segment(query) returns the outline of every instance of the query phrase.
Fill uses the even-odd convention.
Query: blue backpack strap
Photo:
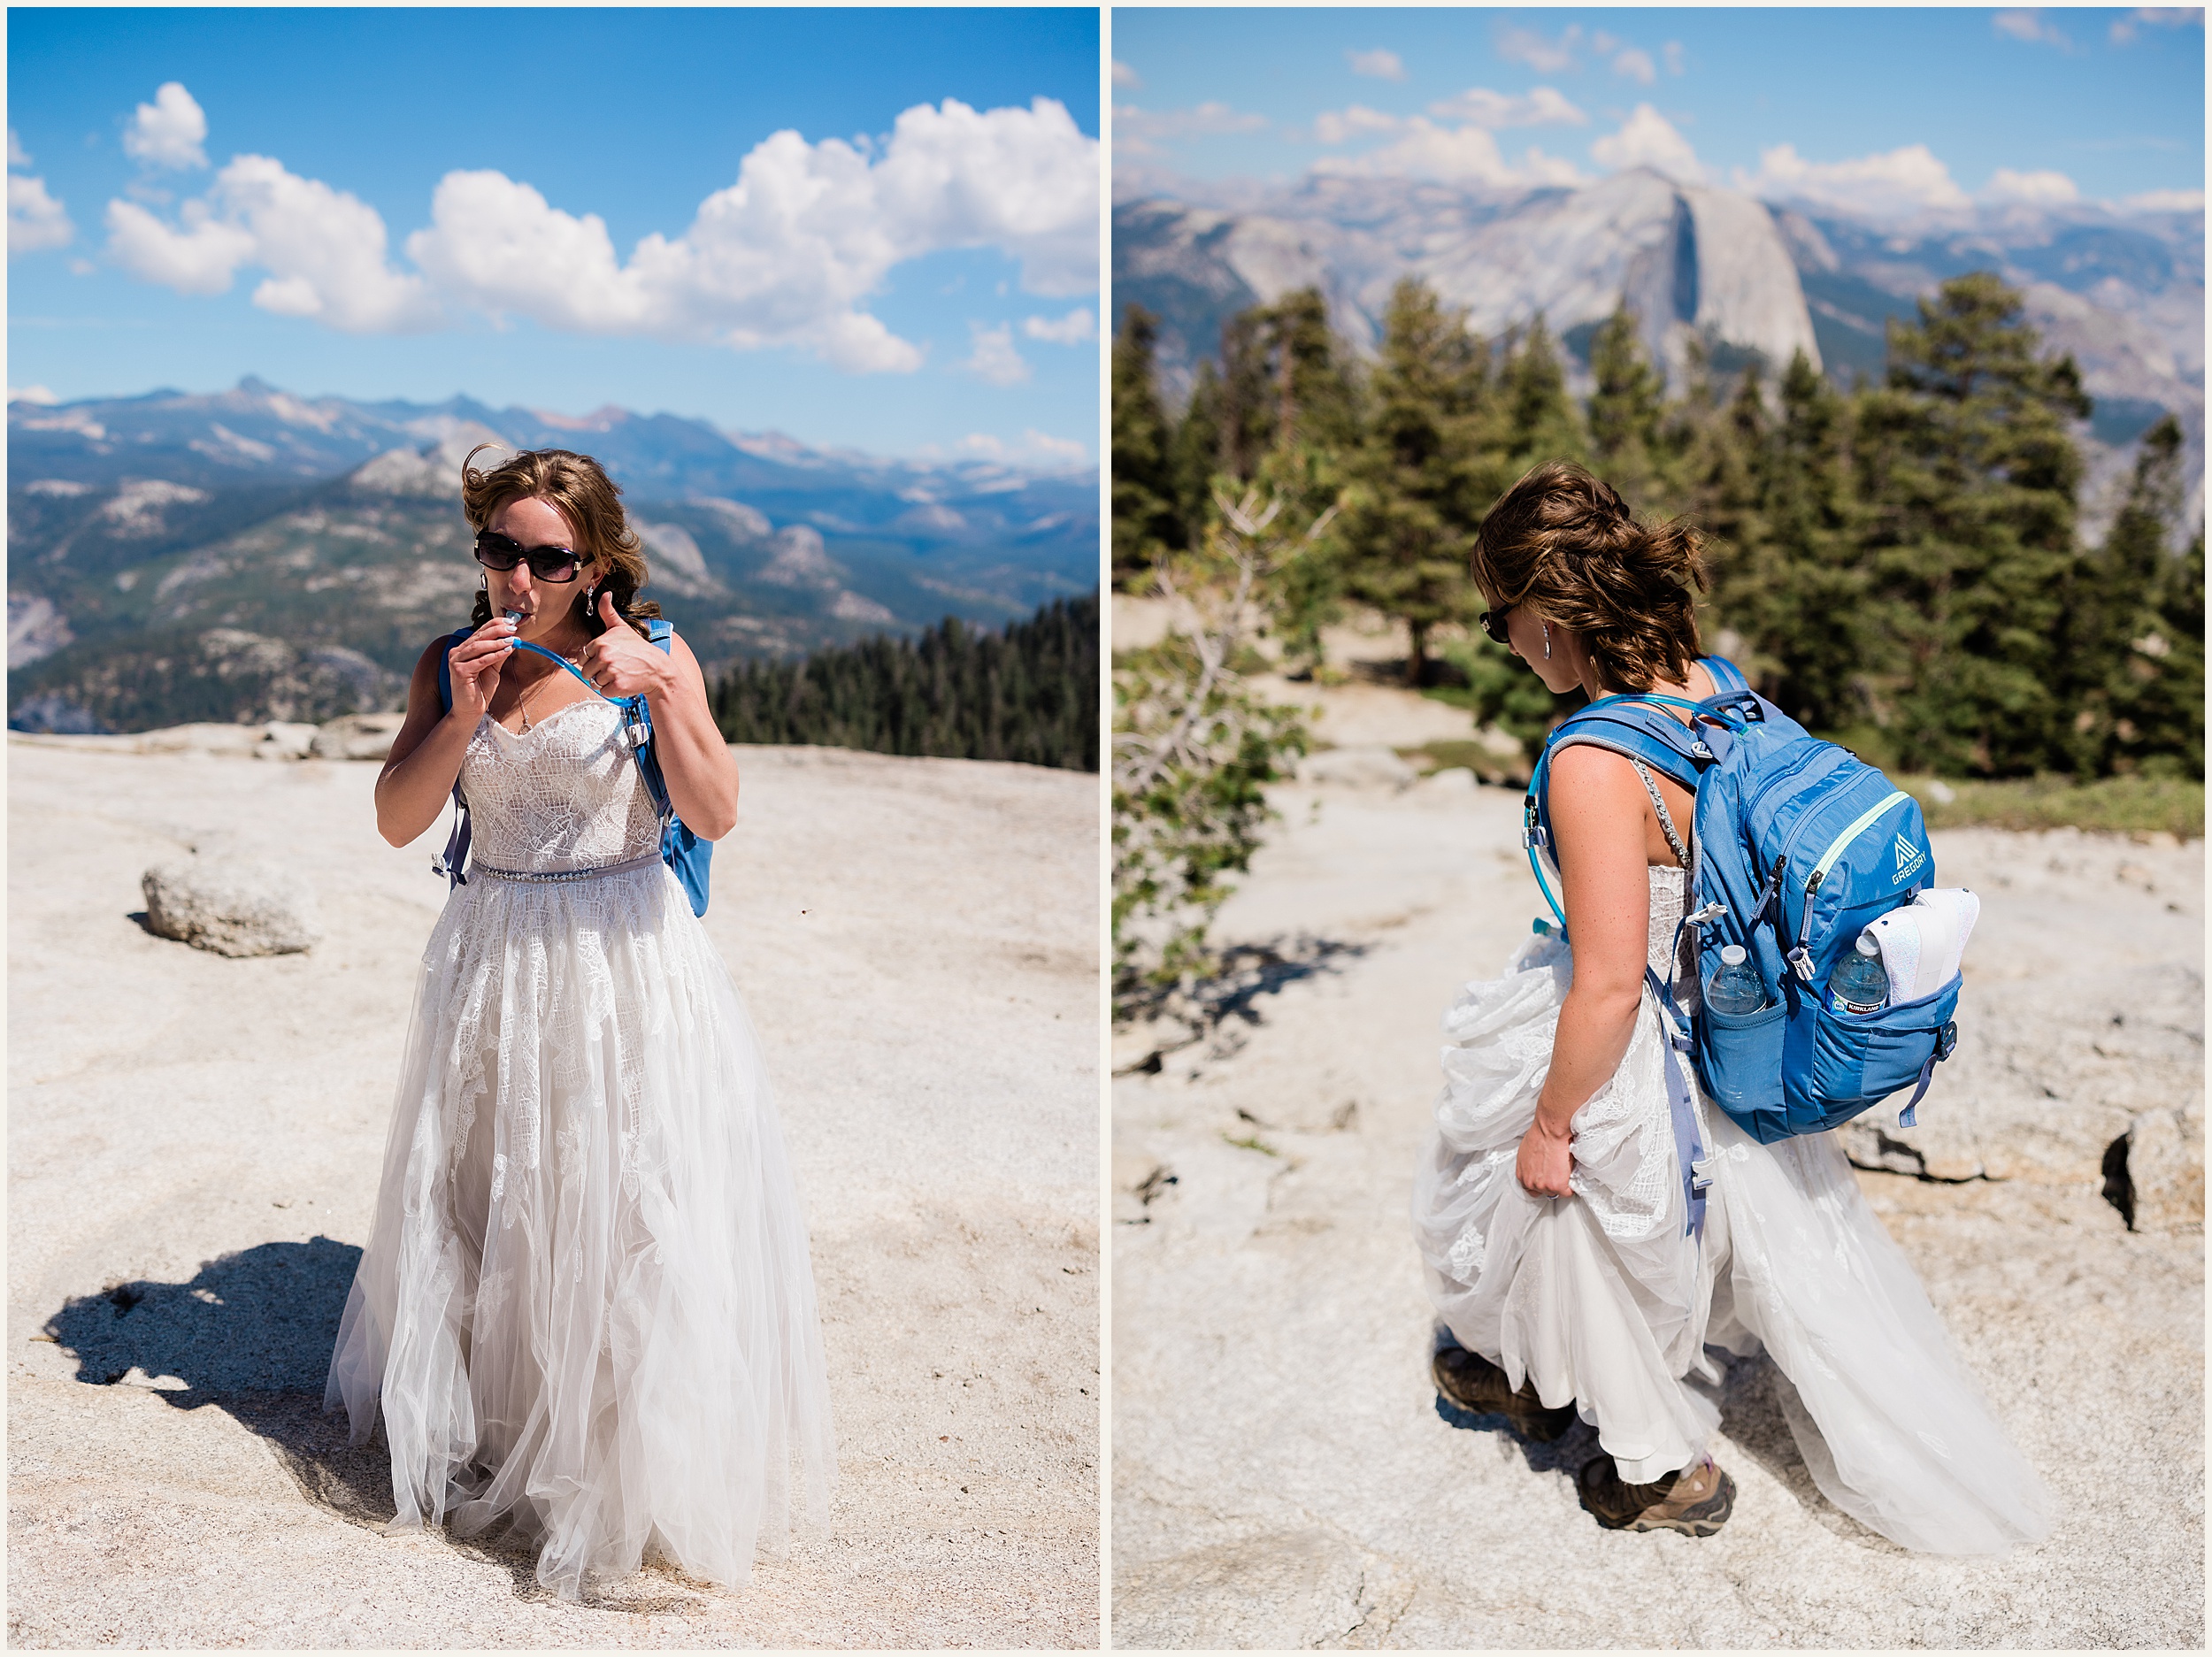
[[[445,851],[432,859],[433,872],[449,877],[449,890],[466,883],[465,870],[472,838],[471,813],[457,777],[451,794],[457,814]],[[437,678],[442,712],[450,712],[453,705],[449,657],[456,646],[469,637],[474,629],[464,626],[444,639],[441,646]]]
[[[641,777],[662,824],[661,854],[685,893],[695,915],[703,917],[708,908],[712,842],[700,839],[676,814],[652,743],[649,710],[643,697],[633,699],[634,725],[639,735],[634,749]],[[673,628],[664,618],[648,618],[648,641],[672,655]]]
[[[1668,987],[1647,964],[1645,978],[1657,1001],[1661,1021],[1672,1132],[1685,1193],[1688,1235],[1701,1235],[1707,1191],[1710,1184],[1709,1163],[1702,1139],[1683,1055],[1692,1053],[1694,1044],[1691,1028],[1674,1001]]]
[[[1713,680],[1717,693],[1749,690],[1747,679],[1732,663],[1719,656],[1710,656],[1701,658],[1701,664],[1706,667]]]
[[[1525,804],[1524,843],[1539,886],[1564,936],[1564,911],[1552,894],[1536,857],[1536,848],[1553,844],[1548,806],[1549,764],[1555,752],[1578,744],[1597,746],[1640,761],[1695,794],[1701,768],[1713,761],[1714,754],[1697,733],[1660,710],[1663,707],[1677,707],[1696,712],[1702,704],[1680,697],[1648,693],[1603,697],[1572,713],[1549,733],[1532,776]]]
[[[643,696],[625,699],[626,719],[635,733],[632,747],[644,783],[665,835],[675,815],[653,747],[649,707]],[[663,618],[648,618],[648,640],[665,653],[672,654],[673,625]]]

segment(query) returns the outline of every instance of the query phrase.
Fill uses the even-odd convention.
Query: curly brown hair
[[[1694,591],[1706,587],[1701,533],[1683,518],[1652,525],[1638,521],[1615,490],[1578,465],[1551,460],[1531,470],[1497,500],[1477,534],[1471,572],[1494,610],[1527,604],[1537,615],[1580,633],[1605,683],[1626,690],[1647,689],[1657,680],[1681,684],[1700,652]]]
[[[618,614],[643,636],[647,632],[643,618],[661,616],[659,604],[635,596],[650,579],[640,537],[629,527],[620,499],[621,491],[594,457],[562,449],[522,451],[488,470],[472,465],[476,455],[495,445],[480,444],[463,460],[462,491],[464,511],[472,529],[481,533],[498,509],[517,499],[541,498],[557,509],[577,533],[579,559],[597,559],[602,574],[596,586],[612,595]],[[594,637],[605,630],[589,588],[577,593],[575,618]],[[492,618],[488,591],[480,588],[472,616],[471,626],[481,626]]]

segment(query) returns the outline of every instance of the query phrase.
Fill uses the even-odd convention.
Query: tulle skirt
[[[567,1597],[580,1593],[586,1572],[626,1574],[650,1553],[710,1582],[742,1584],[757,1551],[780,1552],[795,1519],[823,1521],[834,1469],[825,1372],[804,1224],[752,1029],[726,970],[664,865],[645,866],[577,883],[514,883],[480,874],[454,893],[426,949],[373,1230],[345,1310],[326,1389],[326,1407],[346,1406],[356,1442],[365,1441],[380,1410],[390,1449],[397,1528],[442,1523],[462,1535],[511,1523],[540,1542],[539,1579]]]
[[[1647,991],[1623,1064],[1574,1117],[1573,1198],[1532,1198],[1513,1174],[1518,1142],[1532,1122],[1573,963],[1563,943],[1537,938],[1517,954],[1502,979],[1469,983],[1446,1016],[1445,1084],[1414,1192],[1415,1228],[1434,1304],[1457,1340],[1503,1366],[1515,1385],[1532,1377],[1546,1406],[1574,1402],[1627,1481],[1644,1483],[1693,1462],[1719,1423],[1717,1408],[1684,1377],[1719,1378],[1706,1347],[1773,1357],[1792,1432],[1816,1485],[1836,1506],[1903,1546],[1939,1554],[1993,1553],[2049,1533],[2050,1493],[2001,1430],[1907,1260],[1871,1211],[1832,1133],[1761,1146],[1702,1096],[1696,1102],[1714,1172],[1701,1238],[1689,1236],[1669,1115],[1659,1012]]]

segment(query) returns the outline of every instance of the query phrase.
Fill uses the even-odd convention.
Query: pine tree
[[[1705,533],[1712,623],[1709,641],[1732,658],[1758,689],[1771,691],[1782,675],[1789,628],[1788,578],[1766,521],[1763,478],[1770,458],[1769,419],[1755,369],[1746,369],[1725,407],[1707,407],[1697,419],[1682,464],[1680,507]]]
[[[1221,378],[1211,359],[1199,364],[1189,400],[1174,432],[1170,451],[1170,466],[1176,511],[1185,531],[1185,546],[1197,546],[1212,513],[1211,490],[1214,479],[1224,472]]]
[[[1635,508],[1645,509],[1659,496],[1664,383],[1644,351],[1634,315],[1622,306],[1600,328],[1592,343],[1591,366],[1595,386],[1587,405],[1591,461],[1594,470]]]
[[[1325,300],[1317,290],[1307,288],[1235,317],[1225,326],[1219,403],[1225,473],[1238,483],[1256,483],[1292,517],[1312,522],[1336,506],[1345,484],[1345,464],[1359,441],[1362,390],[1348,349],[1329,326]],[[1337,539],[1327,534],[1276,574],[1272,619],[1290,668],[1294,671],[1319,663],[1321,630],[1337,611],[1341,580]]]
[[[1552,459],[1586,461],[1588,455],[1575,407],[1567,391],[1563,368],[1540,312],[1509,353],[1502,374],[1507,416],[1503,451],[1516,479],[1535,464]]]
[[[1784,597],[1775,636],[1763,642],[1780,664],[1770,698],[1816,733],[1840,733],[1862,721],[1867,706],[1861,685],[1868,643],[1863,618],[1869,574],[1859,560],[1850,462],[1848,405],[1801,351],[1794,352],[1779,387],[1779,415],[1765,453],[1761,510],[1781,567]]]
[[[1424,682],[1429,634],[1438,625],[1465,620],[1474,607],[1468,564],[1479,517],[1493,498],[1480,492],[1490,477],[1479,456],[1487,386],[1487,352],[1467,334],[1464,312],[1445,308],[1426,285],[1409,278],[1396,285],[1387,313],[1379,365],[1373,375],[1366,439],[1351,464],[1352,485],[1341,527],[1348,593],[1408,627],[1406,679],[1413,687]]]
[[[1175,485],[1169,457],[1168,429],[1156,392],[1155,358],[1157,319],[1138,305],[1131,304],[1113,345],[1111,364],[1111,481],[1112,563],[1116,586],[1126,587],[1156,564],[1166,550],[1185,545],[1185,533],[1175,510]]]
[[[1892,731],[1905,764],[1951,772],[2017,775],[2062,759],[2067,711],[2061,708],[2055,657],[2062,602],[2073,577],[2075,500],[2082,467],[2067,426],[2091,410],[2070,357],[2042,358],[2036,333],[2023,322],[2020,297],[1992,273],[1978,272],[1947,281],[1909,325],[1891,324],[1886,385],[1861,397],[1857,420],[1861,491],[1871,513],[1864,544],[1874,569],[1868,640],[1885,643]]]
[[[2127,496],[2098,553],[2085,560],[2066,609],[2064,679],[2072,719],[2066,732],[2072,770],[2080,776],[2150,770],[2200,771],[2202,743],[2202,600],[2200,568],[2193,590],[2176,575],[2188,564],[2168,551],[2169,536],[2181,502],[2180,460],[2184,440],[2178,421],[2168,414],[2144,435]]]

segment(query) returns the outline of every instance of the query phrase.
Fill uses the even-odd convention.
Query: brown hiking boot
[[[1578,1480],[1584,1506],[1605,1528],[1640,1530],[1671,1530],[1694,1537],[1711,1536],[1725,1523],[1732,1509],[1735,1488],[1732,1479],[1707,1456],[1689,1468],[1649,1484],[1627,1484],[1621,1479],[1612,1456],[1600,1456],[1584,1466]]]
[[[1437,1350],[1432,1359],[1432,1377],[1438,1391],[1449,1401],[1472,1414],[1502,1414],[1525,1437],[1540,1443],[1555,1440],[1572,1425],[1578,1415],[1572,1404],[1548,1408],[1541,1404],[1532,1381],[1525,1379],[1517,1392],[1511,1387],[1504,1370],[1477,1354],[1454,1346]]]

